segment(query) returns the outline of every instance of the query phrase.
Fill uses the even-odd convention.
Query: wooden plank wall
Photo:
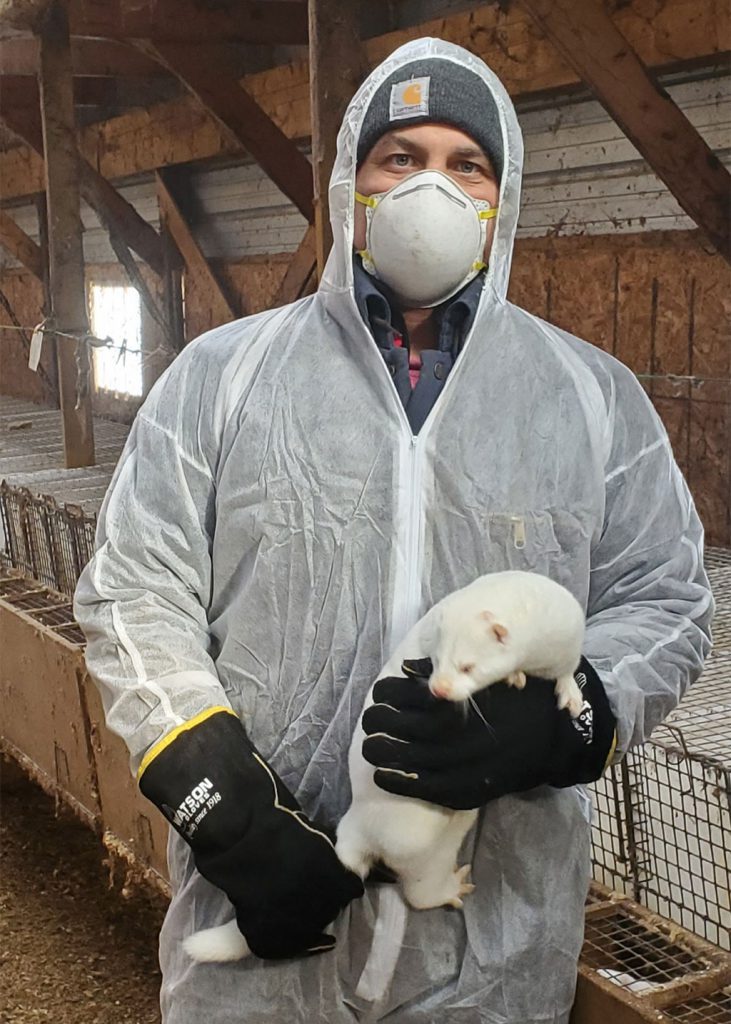
[[[731,547],[731,269],[704,245],[698,232],[673,232],[519,239],[516,244],[509,299],[614,354],[638,374],[695,376],[713,378],[700,385],[686,381],[650,380],[643,382],[666,426],[678,461],[693,491],[710,543]],[[287,268],[287,254],[247,259],[220,265],[220,272],[249,314],[268,307]],[[37,400],[42,398],[39,379],[28,370],[16,332],[2,331],[3,392]],[[0,282],[22,323],[32,324],[40,320],[40,288],[30,274],[6,269]],[[186,313],[189,339],[216,325],[208,298],[191,282],[186,285]],[[109,396],[97,399],[96,412],[129,418],[135,409]],[[118,266],[90,266],[90,280],[127,283]],[[154,324],[148,320],[143,328],[148,352],[156,348],[160,340]],[[147,366],[147,383],[166,365],[164,360]]]
[[[667,429],[677,459],[694,494],[710,543],[731,547],[731,267],[704,245],[697,232],[665,232],[624,236],[594,236],[548,239],[527,239],[517,242],[510,292],[511,300],[540,316],[588,340],[616,356],[639,375],[674,375],[712,378],[701,385],[658,379],[642,381]]]

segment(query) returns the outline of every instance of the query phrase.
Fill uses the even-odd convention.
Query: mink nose
[[[429,687],[434,696],[441,699],[450,699],[452,695],[452,684],[450,680],[443,676],[439,676],[430,680]]]

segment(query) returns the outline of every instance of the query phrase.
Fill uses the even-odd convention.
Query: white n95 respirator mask
[[[389,287],[407,308],[426,308],[436,306],[455,294],[486,266],[483,260],[488,221],[496,216],[498,210],[485,200],[474,199],[447,175],[437,171],[425,170],[411,175],[387,192],[366,196],[356,192],[356,200],[366,206],[366,249],[359,251],[364,269]]]

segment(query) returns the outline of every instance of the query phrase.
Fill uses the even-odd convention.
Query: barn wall
[[[509,296],[513,302],[609,351],[638,374],[666,427],[677,459],[692,490],[711,545],[731,546],[731,268],[706,246],[697,232],[668,232],[625,236],[591,236],[572,238],[523,240],[517,243]],[[697,378],[697,382],[667,379],[671,375]]]
[[[688,476],[712,542],[731,545],[731,450],[729,302],[731,271],[709,248],[672,196],[598,102],[568,97],[518,108],[526,148],[522,204],[513,268],[511,299],[611,352],[638,373],[655,375],[644,383],[668,429],[678,460]],[[240,162],[190,172],[185,213],[200,246],[246,314],[269,307],[305,227],[301,216],[255,163]],[[662,82],[722,161],[731,163],[731,81],[699,71]],[[90,280],[127,281],[93,212],[83,204],[84,246]],[[1,332],[4,392],[39,400],[42,396],[40,381],[28,369],[17,332]],[[22,323],[32,325],[40,320],[40,286],[0,254],[0,282]],[[216,325],[207,287],[185,275],[186,334],[188,340]],[[146,382],[150,385],[171,358],[156,322],[145,313]],[[119,189],[149,223],[159,225],[153,176],[142,176]],[[94,398],[96,412],[129,420],[137,406],[108,394]],[[39,237],[35,204],[25,204],[8,210],[30,237]],[[657,379],[669,373],[708,379],[701,383]],[[143,267],[142,272],[159,300],[156,278]]]

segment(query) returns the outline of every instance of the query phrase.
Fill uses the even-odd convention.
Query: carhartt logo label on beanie
[[[429,114],[429,95],[430,77],[426,76],[396,83],[391,87],[389,117],[391,121]]]

